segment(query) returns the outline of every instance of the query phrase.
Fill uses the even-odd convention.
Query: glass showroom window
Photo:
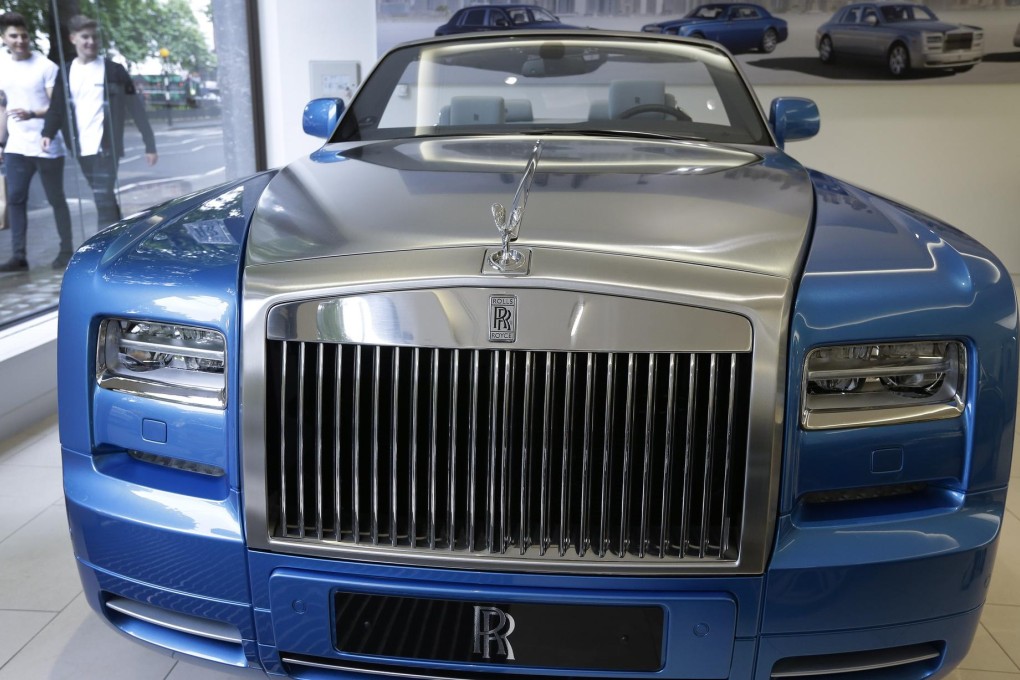
[[[30,47],[17,55],[6,39],[0,51],[0,71],[12,72],[12,61],[32,60],[37,69],[19,69],[38,76],[23,87],[52,83],[50,110],[45,116],[44,100],[36,101],[32,118],[11,124],[9,137],[20,136],[29,144],[22,151],[45,155],[46,181],[35,157],[26,163],[35,173],[26,179],[24,158],[5,157],[7,209],[0,236],[0,275],[0,328],[55,308],[68,253],[100,230],[126,216],[178,196],[231,179],[224,158],[224,130],[217,64],[214,49],[212,0],[102,0],[74,3],[83,14],[71,16],[70,3],[29,0],[0,2],[0,13],[12,11],[24,16]],[[28,188],[22,219],[14,215],[16,193],[24,194],[24,183]],[[14,232],[23,230],[24,237],[11,237]],[[15,101],[9,95],[7,104],[14,109]],[[56,39],[58,24],[64,39]]]

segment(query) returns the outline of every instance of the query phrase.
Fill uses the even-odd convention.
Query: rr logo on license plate
[[[515,660],[514,652],[509,639],[515,628],[516,624],[512,616],[493,606],[476,606],[474,608],[474,641],[473,650],[475,654],[482,654],[482,658],[487,660],[493,658],[492,653],[502,656],[511,661]]]
[[[513,295],[490,295],[489,316],[489,342],[516,342],[517,313],[517,297]]]

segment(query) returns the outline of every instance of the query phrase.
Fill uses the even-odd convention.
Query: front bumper
[[[270,674],[312,678],[369,678],[374,673],[414,672],[436,677],[602,677],[767,680],[778,669],[794,678],[814,662],[858,664],[874,657],[873,650],[935,649],[936,657],[899,666],[892,677],[902,680],[940,677],[965,656],[977,625],[988,584],[1003,511],[1004,490],[960,498],[956,505],[934,513],[854,526],[804,525],[782,517],[771,565],[763,577],[582,577],[429,569],[378,565],[248,551],[242,541],[236,493],[218,501],[160,492],[95,471],[92,457],[64,450],[65,490],[72,537],[85,590],[91,606],[120,631],[158,647],[240,667],[263,668]],[[652,605],[665,609],[661,667],[649,672],[562,669],[500,663],[418,661],[338,652],[335,645],[333,593],[339,591],[443,600],[621,606]],[[142,608],[124,613],[123,603],[139,603]]]
[[[953,68],[971,66],[980,63],[983,57],[983,50],[964,50],[947,52],[925,53],[920,54],[918,59],[912,59],[912,65],[916,64],[920,68]]]

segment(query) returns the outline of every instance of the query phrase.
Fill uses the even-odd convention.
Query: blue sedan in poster
[[[746,3],[716,3],[698,6],[684,17],[646,25],[641,28],[645,32],[662,33],[713,40],[721,44],[734,53],[756,50],[767,53],[773,52],[778,44],[786,40],[788,35],[787,21],[770,14],[767,10],[759,5]]]

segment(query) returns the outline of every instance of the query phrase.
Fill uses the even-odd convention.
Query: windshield
[[[727,8],[713,5],[707,5],[696,8],[687,15],[690,18],[697,18],[714,19],[718,18],[724,14]]]
[[[709,46],[687,44],[667,38],[645,39],[638,34],[633,37],[596,37],[561,35],[549,38],[526,35],[473,38],[415,44],[395,49],[383,58],[344,115],[331,141],[371,140],[473,134],[593,134],[601,131],[731,143],[772,144],[753,95],[727,55]]]
[[[918,5],[890,5],[880,7],[884,21],[889,22],[920,21],[931,21],[937,19],[934,13],[926,7]]]

